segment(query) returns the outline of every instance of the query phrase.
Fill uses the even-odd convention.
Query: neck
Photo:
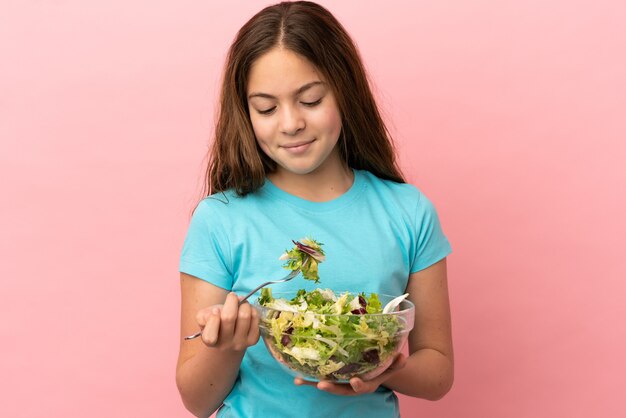
[[[344,164],[334,164],[329,167],[319,168],[311,173],[303,174],[297,174],[283,170],[279,170],[267,176],[277,188],[279,188],[288,193],[306,200],[316,202],[325,202],[339,197],[348,191],[352,185],[354,180],[354,174],[350,168]]]

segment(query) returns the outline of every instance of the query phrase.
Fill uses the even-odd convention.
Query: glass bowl
[[[261,336],[268,350],[284,369],[293,376],[314,382],[324,380],[340,383],[345,383],[355,376],[368,380],[380,375],[391,365],[395,354],[402,349],[414,324],[414,304],[404,299],[394,312],[371,314],[319,314],[308,311],[295,312],[262,306],[256,301],[252,304],[259,314]],[[396,296],[378,294],[381,305],[384,306]],[[290,300],[296,295],[284,293],[274,293],[274,299],[283,298]]]

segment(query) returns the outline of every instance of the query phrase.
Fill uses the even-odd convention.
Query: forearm
[[[390,378],[383,383],[385,387],[406,395],[431,400],[437,400],[443,397],[451,388],[453,382],[454,372],[452,357],[433,349],[422,349],[415,352],[408,357],[405,365],[402,369],[390,376]]]
[[[202,347],[194,356],[188,359],[178,366],[176,376],[178,389],[185,407],[197,417],[207,417],[220,407],[223,401],[231,390],[237,377],[242,359],[245,351],[222,351],[216,348]]]

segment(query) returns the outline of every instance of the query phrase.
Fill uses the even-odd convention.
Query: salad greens
[[[263,288],[258,303],[267,308],[267,315],[262,315],[261,322],[262,331],[266,334],[265,342],[269,350],[288,367],[310,377],[344,382],[354,375],[362,375],[375,369],[384,362],[390,362],[393,355],[399,348],[406,327],[402,318],[396,315],[364,315],[382,313],[382,306],[377,294],[352,294],[347,292],[338,295],[329,289],[316,289],[312,291],[299,290],[291,300],[273,297],[271,288]]]
[[[296,245],[291,249],[286,251],[279,259],[286,261],[283,267],[292,271],[300,269],[304,278],[319,283],[318,267],[318,263],[325,261],[325,254],[321,247],[323,244],[316,241],[310,238],[305,238],[300,241],[291,241]]]

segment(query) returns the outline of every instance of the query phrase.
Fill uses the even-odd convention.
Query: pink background
[[[401,160],[408,177],[434,201],[455,251],[448,262],[456,357],[456,381],[453,390],[440,403],[401,398],[403,417],[614,417],[626,415],[622,393],[626,383],[625,273],[626,149],[626,3],[619,0],[545,0],[377,2],[355,1],[325,2],[357,40],[402,155]],[[186,417],[174,383],[179,318],[178,257],[190,213],[198,196],[203,160],[213,125],[214,106],[224,54],[238,27],[267,2],[239,1],[232,7],[209,1],[151,1],[5,0],[0,3],[0,167],[2,202],[0,206],[1,381],[0,417]]]

